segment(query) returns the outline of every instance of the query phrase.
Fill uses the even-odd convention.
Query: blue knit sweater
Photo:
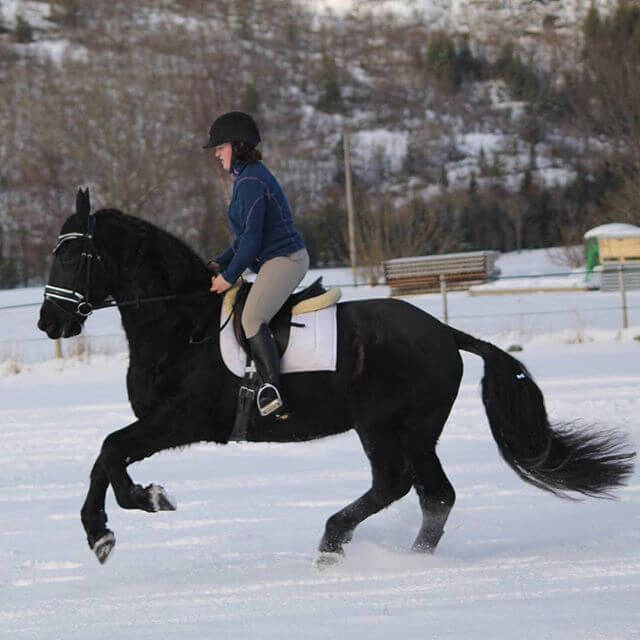
[[[236,162],[231,169],[235,177],[233,193],[228,212],[229,223],[235,239],[231,246],[215,259],[222,267],[222,275],[227,282],[232,283],[248,268],[257,273],[263,263],[272,258],[289,255],[305,247],[303,237],[296,229],[288,200],[276,178],[262,163],[243,164]]]

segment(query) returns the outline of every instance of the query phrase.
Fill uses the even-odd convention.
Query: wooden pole
[[[61,341],[59,338],[55,340],[55,357],[60,360],[63,356],[62,351]]]
[[[354,285],[357,280],[356,273],[356,255],[355,232],[355,222],[353,198],[350,162],[350,157],[349,134],[345,128],[343,133],[344,147],[345,177],[348,222],[349,248],[350,263],[353,275]]]
[[[442,296],[443,304],[443,320],[445,324],[448,324],[448,307],[447,292],[446,277],[444,274],[440,274],[440,287]]]
[[[619,283],[621,295],[622,313],[622,319],[623,329],[628,329],[628,314],[627,305],[626,288],[623,269],[624,265],[622,261],[621,261],[618,268],[619,276]]]

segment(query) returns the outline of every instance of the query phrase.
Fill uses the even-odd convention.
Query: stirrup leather
[[[265,383],[258,390],[256,398],[256,403],[260,414],[262,417],[269,415],[281,407],[283,404],[279,391],[273,384]],[[269,388],[275,393],[276,397],[264,406],[261,403],[261,397],[264,391],[268,390]]]

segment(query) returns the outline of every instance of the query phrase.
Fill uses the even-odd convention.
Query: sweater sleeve
[[[222,274],[226,281],[233,284],[238,278],[255,260],[258,255],[263,243],[263,230],[266,207],[266,196],[264,186],[261,181],[253,179],[245,179],[238,187],[237,197],[239,206],[244,222],[243,230],[238,236],[235,243],[236,249],[235,255]]]
[[[234,251],[233,246],[229,246],[224,252],[213,260],[218,263],[223,269],[226,268],[231,261],[234,255]]]

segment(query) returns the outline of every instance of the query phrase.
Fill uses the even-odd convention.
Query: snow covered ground
[[[151,514],[119,510],[109,492],[107,508],[118,542],[112,558],[101,567],[87,547],[79,518],[91,466],[104,436],[132,420],[124,386],[125,356],[100,357],[88,365],[74,360],[38,364],[22,374],[0,378],[0,505],[0,636],[33,640],[127,638],[143,639],[258,638],[387,638],[396,633],[405,638],[640,638],[640,475],[636,473],[618,501],[566,502],[525,485],[501,461],[492,440],[478,392],[481,365],[477,358],[465,356],[464,384],[438,450],[459,498],[436,556],[415,556],[407,552],[419,525],[419,509],[413,493],[359,527],[341,566],[320,573],[312,568],[312,560],[326,517],[369,488],[369,466],[353,433],[309,444],[197,446],[178,452],[165,452],[132,467],[133,477],[140,483],[160,482],[178,499],[178,512]],[[551,415],[557,419],[583,418],[630,432],[635,448],[640,442],[639,343],[608,343],[532,347],[522,355],[544,390]]]
[[[436,556],[426,558],[408,552],[421,520],[414,492],[358,528],[342,565],[319,573],[311,562],[327,517],[369,488],[369,465],[353,433],[312,443],[199,445],[180,451],[164,452],[130,468],[137,483],[159,482],[178,500],[177,512],[153,514],[120,510],[109,491],[107,508],[118,546],[106,565],[100,566],[87,546],[79,517],[91,466],[105,436],[133,420],[124,385],[126,353],[36,362],[46,354],[35,354],[32,362],[0,373],[0,637],[36,640],[267,638],[389,638],[596,638],[636,640],[640,639],[640,472],[636,473],[617,501],[563,501],[523,483],[501,460],[492,440],[478,390],[483,363],[466,353],[463,386],[438,448],[442,462],[459,496]],[[552,420],[579,419],[628,432],[635,449],[640,446],[640,347],[637,310],[630,313],[636,327],[620,336],[618,311],[589,311],[588,305],[603,307],[618,301],[598,292],[473,298],[462,293],[451,296],[450,314],[462,316],[456,324],[509,341],[508,313],[516,312],[533,325],[521,356],[542,388]],[[37,306],[0,312],[3,337],[25,339],[35,320]],[[498,265],[511,274],[558,271],[540,252],[522,256],[505,256]],[[89,319],[89,332],[117,332],[117,314],[102,312]],[[0,306],[39,300],[41,290],[1,292]],[[440,314],[440,296],[417,296],[410,301]],[[546,332],[547,316],[526,315],[534,309],[553,309],[557,332]],[[592,319],[579,342],[574,321],[576,312]],[[350,297],[386,294],[386,290],[364,288],[344,292]],[[334,273],[343,283],[349,272]],[[640,304],[637,292],[629,303]]]

